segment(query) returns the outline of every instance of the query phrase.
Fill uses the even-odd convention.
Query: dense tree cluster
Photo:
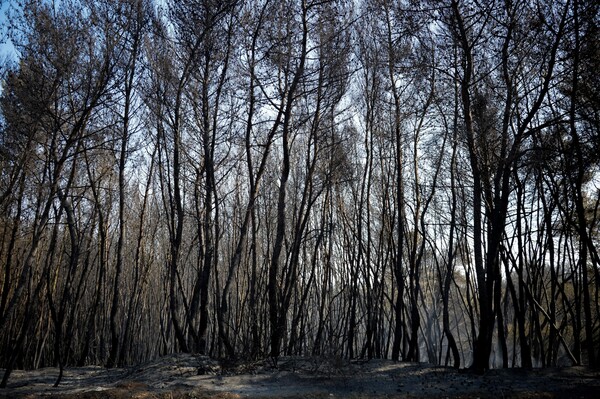
[[[253,358],[298,355],[407,360],[474,368],[600,364],[600,87],[599,4],[591,0],[480,1],[464,0],[182,0],[63,1],[26,0],[12,6],[8,33],[17,49],[16,62],[3,64],[0,108],[0,366],[6,369],[3,385],[13,368],[102,364],[111,367],[137,363],[171,352],[183,351],[227,358]]]

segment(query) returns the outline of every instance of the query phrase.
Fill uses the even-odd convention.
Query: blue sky
[[[14,47],[11,43],[6,36],[6,23],[7,25],[6,16],[6,12],[11,2],[10,0],[0,0],[0,61],[6,57],[14,55]]]

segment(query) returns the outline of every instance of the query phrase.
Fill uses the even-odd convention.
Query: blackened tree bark
[[[124,19],[124,26],[119,28],[123,29],[126,37],[131,44],[131,48],[126,49],[127,58],[123,66],[123,101],[122,122],[119,153],[118,176],[118,189],[119,193],[118,210],[119,229],[118,234],[117,249],[110,316],[110,351],[106,366],[110,368],[116,365],[123,367],[122,358],[119,358],[120,332],[117,326],[117,317],[120,306],[120,297],[121,275],[123,271],[123,255],[125,244],[126,222],[125,213],[127,192],[126,187],[126,168],[130,143],[132,111],[133,105],[134,85],[136,77],[140,46],[143,38],[142,33],[145,23],[145,13],[143,1],[139,0],[130,5],[123,16],[116,13],[115,18]]]
[[[292,79],[285,91],[285,100],[282,128],[282,160],[279,184],[277,207],[277,217],[275,237],[269,266],[268,283],[269,319],[271,324],[270,345],[270,356],[276,363],[281,351],[281,343],[286,330],[287,316],[287,310],[283,305],[279,290],[279,272],[282,252],[286,231],[286,196],[287,184],[290,172],[290,138],[292,126],[292,115],[298,88],[303,77],[307,54],[308,30],[308,17],[309,7],[305,0],[301,0],[300,10],[301,14],[301,29],[300,48],[298,54],[298,64],[293,74]]]

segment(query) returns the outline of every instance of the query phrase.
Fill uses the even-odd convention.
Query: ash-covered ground
[[[119,369],[108,369],[101,367],[70,368],[66,370],[62,381],[58,388],[52,387],[59,372],[54,367],[30,371],[14,371],[6,389],[0,389],[0,398],[171,398],[431,398],[589,398],[600,398],[600,372],[583,367],[524,370],[518,369],[492,370],[480,376],[466,371],[423,364],[394,362],[389,360],[373,360],[362,362],[352,362],[340,359],[318,358],[281,358],[275,368],[270,360],[252,363],[224,364],[206,357],[180,354],[161,358],[144,365]]]

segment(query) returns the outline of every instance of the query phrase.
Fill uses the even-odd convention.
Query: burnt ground
[[[0,398],[114,398],[202,398],[226,399],[239,398],[486,398],[600,398],[600,372],[583,367],[524,370],[518,369],[492,370],[480,376],[467,371],[414,363],[400,363],[387,360],[372,360],[364,362],[351,362],[339,359],[311,358],[281,358],[276,368],[269,361],[226,365],[205,357],[180,354],[161,358],[144,365],[120,369],[108,369],[101,367],[68,368],[58,388],[52,387],[59,371],[53,367],[30,371],[14,371],[6,389],[0,389]]]

